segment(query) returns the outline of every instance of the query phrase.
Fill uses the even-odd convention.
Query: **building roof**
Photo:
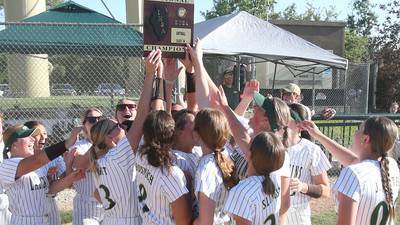
[[[72,1],[68,1],[37,15],[25,19],[17,23],[6,24],[6,29],[0,31],[0,52],[13,52],[27,54],[71,54],[100,55],[105,53],[109,55],[141,56],[143,51],[143,35],[132,26],[126,25],[114,19],[78,4]]]

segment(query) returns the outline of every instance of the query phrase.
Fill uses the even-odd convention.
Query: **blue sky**
[[[315,7],[327,7],[330,5],[334,5],[339,13],[339,20],[345,20],[346,16],[350,11],[350,7],[352,3],[352,0],[314,0],[304,1],[300,0],[296,1],[292,0],[277,0],[276,11],[281,11],[291,4],[296,3],[298,11],[303,12],[306,6],[307,2],[311,2]],[[103,0],[117,20],[124,22],[126,21],[125,0]],[[199,22],[204,20],[200,13],[202,11],[210,10],[213,5],[213,0],[195,0],[195,22]],[[107,15],[110,15],[102,4],[100,0],[73,0],[76,2]],[[389,0],[371,0],[373,3],[380,4],[387,2]]]

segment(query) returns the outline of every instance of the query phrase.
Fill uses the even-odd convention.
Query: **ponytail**
[[[168,171],[172,165],[172,158],[170,152],[171,146],[172,148],[171,144],[162,144],[158,143],[154,140],[147,143],[146,143],[142,146],[140,151],[142,155],[146,155],[148,163],[154,167],[161,167],[161,169],[166,168]]]
[[[91,163],[90,167],[90,171],[94,173],[97,177],[97,170],[98,168],[97,159],[101,156],[105,155],[108,151],[106,144],[102,143],[97,144],[99,145],[92,145],[89,149],[89,155]]]
[[[386,153],[384,153],[380,161],[380,168],[382,181],[383,189],[385,193],[386,202],[388,203],[389,209],[389,225],[390,223],[391,225],[395,218],[395,215],[393,195],[390,179],[389,170],[389,161]]]
[[[6,150],[4,150],[3,153],[3,160],[6,159],[8,159],[9,158],[7,153],[9,152]]]
[[[269,172],[268,174],[264,174],[264,181],[262,183],[264,193],[268,195],[273,195],[275,192],[275,186],[270,177],[270,176]]]
[[[227,190],[229,190],[236,185],[239,181],[238,177],[236,176],[235,169],[233,162],[222,154],[221,151],[214,151],[214,156],[218,166],[222,174],[223,180],[224,185]]]
[[[282,143],[285,147],[289,147],[288,132],[288,126],[284,126],[286,127],[283,127],[284,132],[282,138]]]

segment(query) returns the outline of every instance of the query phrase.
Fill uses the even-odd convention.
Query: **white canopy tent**
[[[194,29],[194,36],[202,39],[204,54],[215,55],[244,56],[250,56],[259,58],[274,63],[276,68],[277,63],[283,65],[295,76],[305,73],[319,74],[331,68],[342,69],[346,70],[348,62],[345,58],[338,56],[291,33],[268,22],[258,18],[246,12],[241,11],[233,14],[222,16],[195,24]]]

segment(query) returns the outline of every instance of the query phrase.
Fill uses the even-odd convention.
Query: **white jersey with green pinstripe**
[[[96,174],[92,172],[96,185],[96,187],[99,192],[105,211],[102,225],[138,225],[142,223],[138,209],[138,203],[137,190],[133,175],[134,159],[134,154],[127,138],[126,137],[118,142],[117,146],[109,150],[108,153],[97,160],[97,169]]]
[[[73,201],[73,225],[84,225],[83,220],[89,220],[94,222],[97,221],[102,221],[104,214],[104,210],[102,205],[95,199],[93,194],[95,190],[95,184],[93,178],[90,171],[88,170],[84,179],[79,180],[74,183],[74,187],[77,193]],[[88,151],[92,144],[86,139],[84,139],[77,142],[71,149],[76,148],[76,151],[80,153],[80,154],[84,154]]]
[[[288,152],[290,156],[290,160],[291,178],[298,178],[302,183],[312,184],[312,176],[317,176],[321,174],[331,168],[331,164],[319,146],[308,140],[303,138],[300,142],[288,148]],[[287,219],[287,225],[302,225],[311,224],[311,213],[309,205],[311,197],[302,193],[298,192],[299,193],[292,193],[290,199],[290,208]]]
[[[11,214],[8,209],[9,204],[8,197],[6,194],[4,189],[1,184],[1,180],[0,182],[0,224],[5,225],[9,225],[11,217]],[[0,142],[0,164],[1,164],[3,160],[3,156],[2,151],[4,148],[4,143],[2,142]],[[0,178],[1,179],[1,176]]]
[[[139,210],[143,220],[143,224],[150,225],[170,225],[175,224],[172,214],[171,204],[179,198],[189,192],[186,186],[186,179],[183,172],[179,167],[174,165],[168,170],[164,168],[156,167],[149,164],[147,160],[147,156],[141,154],[141,150],[138,150],[135,156],[135,165],[133,177],[136,177],[136,182],[138,190]]]
[[[364,225],[389,224],[382,222],[389,217],[388,210],[388,205],[386,201],[384,190],[382,186],[382,181],[379,161],[375,160],[365,160],[342,169],[340,175],[333,188],[335,193],[339,192],[358,203],[358,208],[356,218],[356,225]],[[388,156],[389,162],[389,172],[393,196],[393,201],[397,200],[400,184],[400,173],[395,160]]]
[[[196,171],[195,180],[195,193],[198,199],[199,192],[203,194],[208,198],[215,202],[216,206],[214,212],[214,224],[232,224],[233,220],[229,215],[223,212],[223,208],[225,204],[228,192],[223,183],[222,173],[217,164],[214,153],[209,153],[201,157]],[[227,151],[221,152],[227,157],[229,157]]]
[[[4,160],[0,167],[0,181],[7,193],[10,202],[9,209],[12,214],[11,219],[11,225],[47,225],[49,222],[49,209],[48,202],[46,195],[49,189],[49,183],[47,177],[47,167],[45,166],[16,179],[16,173],[18,165],[23,158],[12,158]]]
[[[269,195],[264,193],[262,183],[266,179],[262,176],[251,176],[241,181],[230,190],[227,200],[224,207],[225,212],[238,216],[249,221],[253,224],[260,224],[277,225],[279,222],[280,198],[280,176],[271,176],[271,179],[275,187],[275,194]]]

